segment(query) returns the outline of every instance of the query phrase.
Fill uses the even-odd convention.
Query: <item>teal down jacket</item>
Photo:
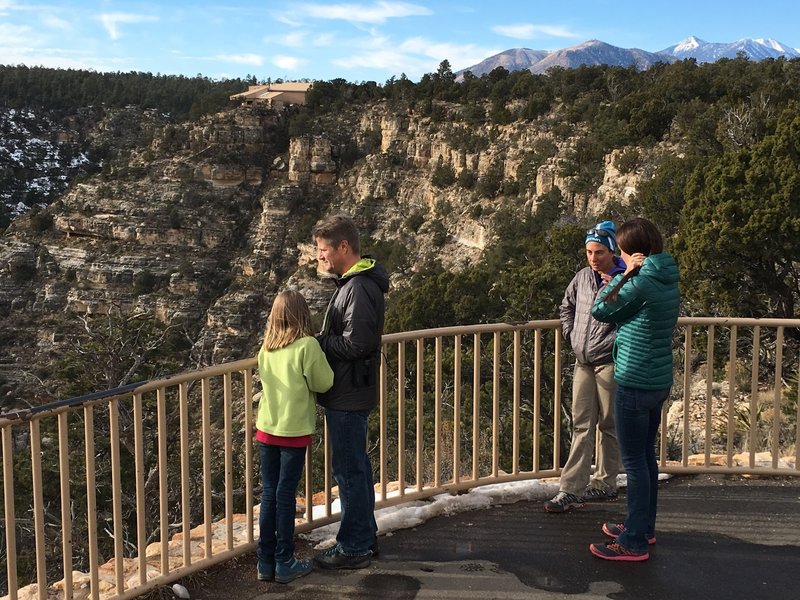
[[[607,303],[604,299],[622,275],[618,276],[600,292],[592,308],[592,316],[599,321],[617,324],[617,330],[613,352],[615,367],[615,379],[618,384],[637,389],[654,390],[669,389],[673,384],[672,337],[679,313],[680,295],[678,287],[679,273],[677,265],[673,257],[667,253],[659,253],[646,258],[638,274],[630,278],[621,288],[616,303]]]

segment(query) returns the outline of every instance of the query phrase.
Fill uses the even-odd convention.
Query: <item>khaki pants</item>
[[[616,478],[620,470],[620,454],[615,427],[614,414],[614,400],[616,389],[613,364],[590,366],[576,363],[574,373],[572,409],[573,431],[569,457],[561,473],[560,490],[581,496],[588,484],[603,489],[616,490],[617,486]],[[599,431],[599,448],[593,480],[590,484],[590,474],[595,448],[596,431]]]

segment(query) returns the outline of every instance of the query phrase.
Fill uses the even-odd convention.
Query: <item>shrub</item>
[[[438,160],[437,165],[434,170],[431,180],[432,185],[438,188],[445,188],[454,184],[456,180],[455,173],[453,167],[446,163],[444,161],[441,155]]]
[[[144,269],[136,274],[133,279],[133,284],[134,294],[137,296],[152,292],[156,284],[156,278],[152,272],[146,269]]]
[[[614,164],[617,169],[623,174],[627,174],[632,172],[640,165],[640,153],[638,149],[634,148],[627,148],[615,157]]]

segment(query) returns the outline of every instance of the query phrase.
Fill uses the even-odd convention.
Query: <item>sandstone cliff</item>
[[[76,316],[91,318],[118,309],[123,314],[147,313],[165,324],[180,324],[193,345],[185,354],[184,368],[248,356],[256,350],[274,292],[284,284],[302,289],[316,314],[322,311],[332,288],[315,274],[315,262],[309,234],[315,219],[331,211],[353,213],[371,239],[402,245],[410,254],[408,270],[435,256],[452,269],[476,261],[493,238],[491,213],[501,207],[535,212],[538,199],[557,186],[577,214],[599,212],[607,201],[627,201],[664,147],[640,154],[634,166],[620,172],[619,149],[606,157],[602,185],[592,194],[573,193],[563,164],[584,133],[577,129],[570,138],[553,133],[557,116],[534,123],[472,127],[459,120],[456,106],[452,121],[444,124],[411,112],[396,113],[381,103],[364,110],[345,112],[316,124],[314,134],[287,140],[285,115],[241,106],[182,126],[134,119],[129,112],[105,119],[91,134],[95,136],[135,136],[131,151],[104,165],[101,172],[74,183],[46,212],[53,225],[32,213],[16,218],[0,240],[0,336],[4,344],[0,364],[1,402],[4,408],[56,398],[62,393],[47,382],[64,349],[85,326],[76,327]],[[494,193],[482,196],[480,187],[436,182],[437,169],[451,172],[456,181],[481,181],[496,174],[504,184]],[[533,149],[547,143],[553,150],[535,163],[535,176],[520,183]],[[392,285],[402,286],[406,277],[395,271]]]

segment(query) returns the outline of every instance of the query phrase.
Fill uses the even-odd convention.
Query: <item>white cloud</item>
[[[51,14],[45,14],[41,20],[43,25],[48,28],[63,31],[69,31],[73,29],[72,24],[66,20]]]
[[[129,13],[103,13],[96,18],[101,22],[112,40],[119,39],[121,36],[118,25],[123,23],[126,24],[152,22],[157,21],[159,17]]]
[[[263,57],[259,55],[250,53],[246,53],[242,54],[224,54],[215,56],[214,59],[215,60],[237,64],[257,66],[261,66],[264,61]]]
[[[336,36],[332,33],[325,33],[314,36],[311,41],[312,45],[318,47],[325,47],[330,46],[335,42]]]
[[[0,39],[2,43],[10,48],[36,45],[32,43],[33,32],[32,28],[27,26],[19,26],[0,23]],[[3,61],[6,62],[4,54]]]
[[[446,59],[449,61],[453,70],[458,70],[475,64],[483,60],[487,57],[501,52],[501,49],[482,47],[471,44],[461,45],[445,43],[438,43],[419,37],[406,39],[399,47],[401,51],[418,53],[436,60],[436,64]]]
[[[406,53],[393,50],[381,50],[352,55],[344,58],[333,59],[332,63],[348,69],[359,68],[365,68],[378,69],[393,72],[416,72],[425,69],[425,62],[418,57],[414,57]]]
[[[447,59],[454,71],[471,66],[483,60],[488,56],[499,53],[499,49],[480,47],[473,44],[461,45],[434,42],[422,37],[409,38],[400,43],[395,42],[391,38],[374,33],[369,37],[352,40],[341,46],[353,49],[350,55],[333,59],[332,64],[348,69],[365,68],[385,71],[396,74],[404,73],[412,78],[427,72],[435,71],[443,60]]]
[[[297,57],[282,55],[278,55],[273,57],[271,62],[276,66],[282,69],[290,70],[294,70],[301,66],[305,61]]]
[[[293,47],[303,47],[307,45],[306,38],[306,33],[302,31],[296,31],[278,36],[266,36],[263,40],[267,43],[271,43],[284,46]]]
[[[498,34],[517,39],[532,39],[536,37],[558,37],[575,38],[580,37],[563,26],[551,25],[523,24],[511,24],[509,25],[499,25],[492,27],[492,31]]]
[[[337,20],[359,23],[384,23],[387,19],[412,16],[423,16],[433,14],[431,10],[423,6],[404,2],[379,1],[371,5],[359,4],[302,4],[297,7],[308,16],[313,18]]]

